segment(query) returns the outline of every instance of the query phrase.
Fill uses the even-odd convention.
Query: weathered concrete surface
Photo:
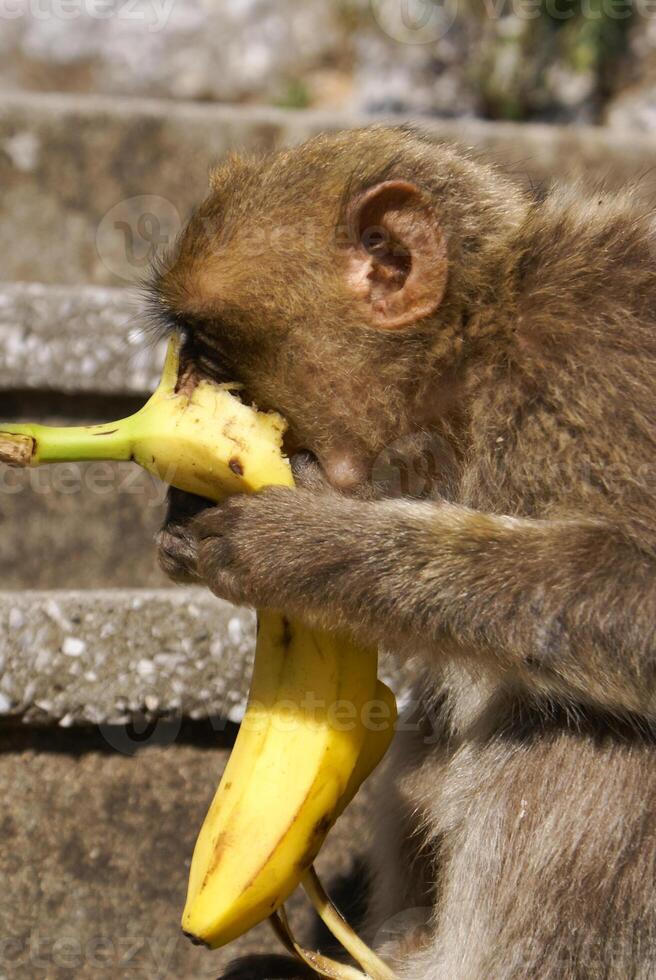
[[[39,723],[57,722],[65,727],[78,722],[122,724],[137,714],[152,718],[164,714],[195,718],[214,716],[240,718],[250,680],[254,634],[254,616],[222,602],[203,589],[177,589],[157,590],[119,590],[68,592],[0,592],[0,713]]]
[[[83,394],[141,395],[153,390],[157,383],[165,352],[165,343],[157,343],[138,296],[129,290],[81,286],[73,287],[48,286],[36,283],[7,283],[0,283],[0,390],[30,389]]]
[[[4,278],[57,283],[90,282],[121,285],[138,282],[146,271],[151,250],[170,242],[191,205],[204,197],[209,166],[231,149],[258,150],[292,144],[316,132],[348,128],[372,119],[337,113],[284,110],[77,96],[4,94],[0,100],[0,181],[2,185],[0,236]],[[612,187],[652,171],[656,142],[649,136],[615,130],[487,123],[474,120],[422,120],[420,124],[437,139],[457,140],[490,156],[521,180],[540,181],[557,176],[594,181],[605,178]]]
[[[193,845],[228,755],[224,748],[180,743],[167,746],[148,746],[131,758],[112,750],[102,739],[89,736],[83,741],[72,733],[12,731],[2,734],[0,744],[0,797],[4,800],[0,817],[0,977],[12,980],[129,980],[215,980],[235,955],[281,949],[265,923],[226,949],[212,952],[194,947],[182,936],[179,925]],[[318,865],[328,875],[345,871],[365,840],[366,788],[330,834]],[[300,894],[289,904],[301,937],[307,936],[310,917]]]
[[[154,719],[165,716],[220,720],[241,720],[250,683],[255,633],[254,617],[250,611],[237,609],[198,588],[33,592],[0,592],[0,716],[41,724],[56,723],[65,728],[77,723],[124,724],[135,718]],[[392,656],[382,656],[380,676],[401,693],[406,683],[406,670]]]
[[[0,464],[0,589],[78,589],[128,587],[161,587],[172,584],[159,569],[156,559],[155,535],[164,518],[166,485],[134,464],[93,462],[85,464],[64,464],[27,470],[11,469]],[[107,418],[114,406],[107,406]]]
[[[92,287],[65,287],[7,283],[0,285],[0,423],[21,418],[58,424],[80,424],[119,417],[136,409],[157,385],[164,357],[164,344],[155,342],[144,318],[136,316],[137,301],[129,291]],[[86,588],[136,586],[157,587],[168,583],[155,562],[154,536],[164,517],[166,488],[161,481],[130,463],[93,462],[19,471],[0,464],[0,588]]]

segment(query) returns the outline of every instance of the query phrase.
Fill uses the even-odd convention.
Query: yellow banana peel
[[[99,460],[133,460],[168,483],[186,491],[217,501],[233,493],[259,490],[268,485],[293,486],[291,469],[281,450],[285,424],[279,414],[258,412],[238,400],[227,385],[218,385],[206,380],[186,383],[178,378],[179,352],[177,341],[170,342],[159,387],[143,407],[129,418],[99,425],[70,427],[56,427],[33,424],[0,424],[0,461],[19,466],[36,466],[46,463]]]
[[[332,824],[385,753],[393,735],[395,708],[393,695],[377,678],[377,650],[357,648],[347,637],[315,631],[279,612],[260,612],[253,679],[247,709],[236,742],[197,841],[190,870],[188,893],[182,923],[189,936],[214,948],[229,942],[277,911],[302,880],[316,906],[322,903],[311,866]],[[293,486],[292,470],[281,449],[286,423],[277,413],[262,413],[242,403],[227,386],[179,379],[179,344],[171,340],[160,386],[140,411],[118,422],[84,427],[51,427],[34,424],[0,424],[0,461],[21,466],[96,459],[133,460],[173,486],[216,501],[232,493],[257,491],[269,485]],[[390,971],[343,925],[339,938],[372,977],[391,977]],[[375,729],[368,721],[369,706],[378,701],[387,706],[388,722]]]

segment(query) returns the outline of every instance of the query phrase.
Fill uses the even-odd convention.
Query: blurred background
[[[101,0],[0,0],[0,419],[79,423],[116,418],[137,409],[155,385],[163,357],[146,328],[138,285],[205,192],[209,168],[230,150],[270,150],[371,119],[415,120],[436,138],[462,142],[539,194],[554,178],[613,188],[636,182],[648,208],[653,206],[656,153],[656,2],[650,0]],[[178,930],[191,849],[243,712],[253,648],[253,618],[195,590],[171,589],[155,565],[153,537],[165,513],[165,488],[128,465],[95,464],[21,473],[0,466],[0,911],[0,980],[137,977],[185,979],[218,977],[235,951],[193,950]],[[322,861],[329,880],[346,874],[366,848],[371,790],[363,792],[332,834]],[[263,926],[238,944],[241,952],[275,948]],[[406,682],[402,667],[387,657],[382,671],[403,698]],[[311,924],[298,902],[293,909],[302,934]]]
[[[5,90],[95,93],[255,105],[455,116],[476,116],[495,119],[604,123],[648,129],[655,125],[656,37],[652,3],[614,0],[279,0],[4,0],[1,81]]]

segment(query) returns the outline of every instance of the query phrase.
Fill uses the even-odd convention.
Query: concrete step
[[[138,301],[126,290],[95,287],[0,283],[0,422],[21,419],[77,424],[121,417],[137,409],[157,384],[164,357],[164,345],[155,343],[144,319],[138,315]],[[91,463],[18,471],[0,465],[0,588],[86,588],[136,586],[164,586],[167,581],[155,564],[153,538],[164,517],[166,486],[132,464]]]
[[[113,726],[126,726],[136,718],[145,725],[160,718],[176,718],[210,719],[221,731],[227,721],[241,720],[250,683],[255,635],[254,617],[250,611],[237,609],[198,588],[174,588],[170,589],[99,590],[36,592],[0,592],[0,719],[69,727],[81,723],[107,726],[109,739],[116,737],[123,746],[125,735],[108,730]],[[389,655],[381,658],[381,676],[402,695],[407,683],[407,670]]]
[[[193,845],[227,759],[250,681],[254,635],[253,614],[233,608],[196,589],[64,593],[0,593],[0,792],[2,798],[0,870],[0,910],[0,977],[4,980],[66,980],[73,975],[83,980],[142,977],[154,980],[214,980],[237,955],[281,951],[266,924],[258,927],[225,949],[211,953],[192,946],[181,934],[179,925]],[[317,863],[326,881],[345,875],[366,844],[372,804],[369,786],[365,786],[331,833]],[[288,904],[300,939],[313,945],[314,923],[306,902],[299,893]],[[382,676],[402,687],[393,665],[386,662]]]
[[[89,414],[89,396],[142,397],[156,386],[164,358],[165,344],[157,342],[143,311],[143,304],[136,292],[127,289],[105,288],[81,285],[57,286],[34,283],[0,282],[0,394],[4,408],[3,417],[21,411],[16,392],[30,393],[23,408],[34,413],[34,406],[40,408],[45,399],[35,399],[35,392],[56,392],[76,396],[87,396],[87,401],[78,400],[77,415]],[[51,401],[46,403],[51,412],[64,416],[75,407],[72,402],[60,402],[61,408]]]
[[[111,286],[137,282],[145,271],[153,243],[172,238],[191,206],[205,194],[208,167],[230,149],[259,150],[294,143],[319,131],[330,131],[370,122],[372,118],[325,112],[87,96],[4,93],[0,98],[0,181],[3,187],[0,241],[5,279],[59,283],[92,282]],[[566,128],[460,119],[421,119],[420,124],[437,139],[456,140],[479,150],[524,181],[534,183],[557,177],[584,179],[587,184],[602,179],[614,187],[651,173],[656,145],[655,137],[599,128]]]
[[[237,610],[201,589],[40,591],[0,592],[0,715],[30,723],[57,724],[67,727],[77,723],[123,725],[139,714],[149,719],[165,716],[240,720],[249,686],[254,642],[254,618],[249,612]]]
[[[210,736],[203,740],[185,738],[183,732],[174,745],[148,744],[132,756],[117,751],[98,734],[81,738],[72,732],[18,731],[4,733],[0,747],[0,795],[2,799],[0,865],[0,977],[4,980],[90,980],[215,980],[237,955],[282,950],[266,923],[226,948],[213,952],[194,947],[181,933],[180,922],[194,842],[228,756],[225,741]],[[327,881],[347,871],[366,838],[371,798],[365,786],[330,834],[317,864]],[[293,921],[304,941],[311,942],[312,915],[299,893],[289,903]]]
[[[0,589],[89,589],[107,587],[157,587],[171,584],[157,566],[154,537],[165,516],[166,486],[131,463],[66,464],[24,471],[13,470],[0,465]],[[105,418],[115,417],[114,404],[108,404]]]

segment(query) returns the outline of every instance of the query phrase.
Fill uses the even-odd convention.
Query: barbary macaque
[[[656,673],[656,257],[653,220],[630,196],[563,188],[535,197],[471,156],[404,128],[376,127],[313,139],[302,146],[259,159],[230,158],[212,174],[210,195],[187,224],[168,262],[153,276],[153,301],[164,324],[184,335],[184,358],[201,375],[242,384],[245,400],[282,413],[289,422],[287,451],[294,456],[298,489],[273,489],[206,507],[177,493],[159,545],[162,565],[176,579],[201,582],[229,601],[284,610],[326,628],[344,628],[416,662],[421,722],[397,737],[374,813],[371,898],[365,932],[370,939],[398,913],[424,911],[421,929],[406,929],[385,952],[401,978],[447,980],[645,979],[656,975]],[[399,458],[423,479],[388,480]]]

